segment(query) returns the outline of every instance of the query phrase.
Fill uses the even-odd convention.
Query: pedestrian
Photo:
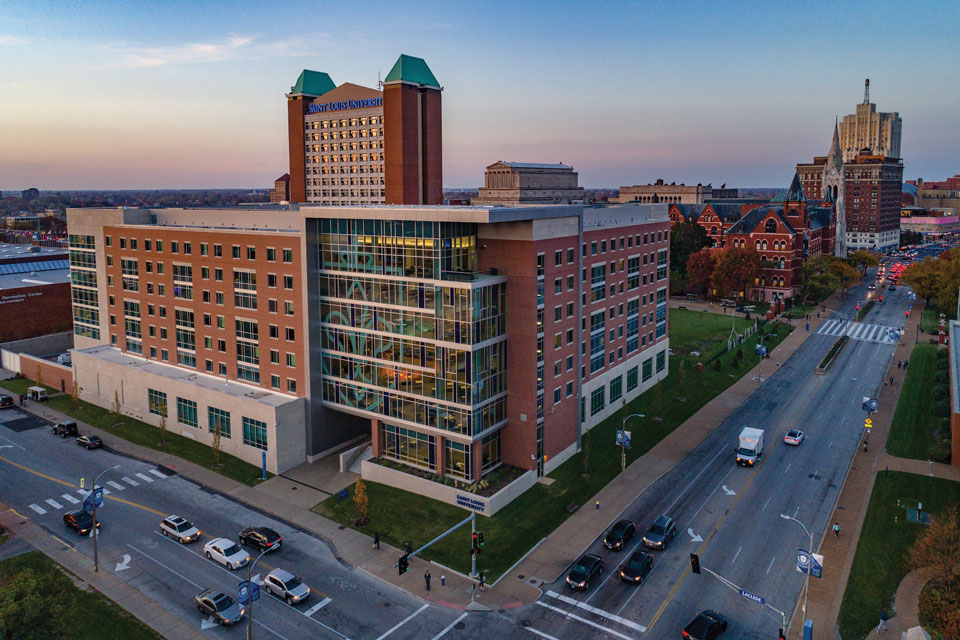
[[[887,625],[888,615],[885,609],[886,608],[882,608],[880,614],[880,621],[877,628],[878,632],[887,630]]]
[[[481,591],[485,591],[485,577],[482,571],[479,574],[479,587]]]
[[[406,541],[405,546],[405,550],[406,554],[408,554],[412,553],[412,548],[410,543]]]
[[[22,394],[19,394],[19,402],[20,406],[23,406],[24,404],[24,394],[20,393]]]
[[[428,591],[430,591],[430,585],[431,575],[428,569],[424,574],[424,578],[427,592]]]
[[[442,574],[441,577],[441,586],[444,587],[445,587],[445,574]]]
[[[595,501],[595,506],[596,510],[599,510],[600,506],[600,501],[598,500]]]
[[[378,550],[380,549],[380,542],[381,540],[379,532],[377,531],[374,536],[373,547]]]
[[[833,532],[835,533],[835,537],[839,539],[840,531],[840,526],[838,522],[834,522],[836,523],[833,526]]]
[[[901,369],[902,367],[902,361],[898,360],[897,365],[898,369]]]

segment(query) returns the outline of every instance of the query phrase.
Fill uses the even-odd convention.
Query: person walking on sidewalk
[[[838,522],[834,522],[836,523],[833,526],[833,531],[835,534],[835,538],[839,538],[841,528]]]
[[[485,577],[484,575],[481,571],[479,574],[479,587],[481,591],[485,591]]]
[[[380,544],[381,538],[379,532],[377,531],[374,536],[373,547],[378,550],[380,549]]]
[[[880,621],[877,628],[878,632],[884,631],[883,632],[887,631],[887,625],[888,615],[885,609],[886,608],[882,608],[880,614]]]
[[[426,591],[430,591],[430,585],[431,575],[428,569],[424,574],[424,578],[426,587]]]
[[[410,543],[406,541],[405,546],[405,551],[408,556],[411,552],[412,554],[412,548]]]

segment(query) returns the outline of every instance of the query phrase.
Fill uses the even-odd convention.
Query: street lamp
[[[248,600],[248,617],[247,632],[246,634],[247,640],[252,640],[252,629],[253,607],[253,591],[251,585],[251,575],[253,567],[255,566],[262,556],[271,549],[267,548],[262,551],[253,562],[248,565],[247,578]]]
[[[94,541],[95,572],[99,572],[98,553],[98,542],[97,521],[96,508],[97,510],[96,489],[101,477],[108,472],[120,469],[122,465],[116,465],[103,471],[97,476],[93,484],[91,496],[92,508],[92,530]]]
[[[621,438],[621,468],[622,478],[625,470],[625,444],[626,436],[624,432]],[[632,414],[623,418],[620,431],[625,432],[625,428],[627,421],[631,418],[637,417],[641,418],[646,417],[645,414]]]
[[[787,514],[781,514],[781,518],[794,521],[802,527],[804,531],[809,537],[809,548],[807,556],[804,601],[803,611],[805,620],[808,613],[807,605],[808,601],[810,575],[812,567],[813,547],[813,534],[805,527],[801,521]]]

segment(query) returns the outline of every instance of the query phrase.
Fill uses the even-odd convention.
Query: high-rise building
[[[846,197],[846,244],[848,250],[867,249],[883,250],[895,248],[899,245],[903,161],[899,158],[863,153],[844,164]]]
[[[578,175],[571,166],[560,164],[523,163],[499,161],[486,167],[483,187],[479,189],[477,197],[471,200],[476,205],[513,206],[535,204],[563,204],[584,202],[584,189],[578,185]]]
[[[290,201],[332,205],[391,204],[439,204],[442,200],[442,144],[440,87],[426,63],[420,58],[401,55],[383,82],[383,92],[351,83],[336,85],[327,73],[304,70],[287,96],[290,176]]]
[[[75,326],[74,374],[83,399],[108,408],[118,401],[124,412],[209,445],[219,430],[223,451],[258,465],[264,451],[269,471],[280,472],[368,438],[374,461],[362,462],[363,476],[460,505],[467,487],[504,464],[531,485],[578,450],[581,435],[668,374],[667,302],[669,277],[669,224],[666,205],[485,207],[457,206],[329,206],[289,204],[220,209],[68,209]],[[399,465],[461,483],[456,488],[392,468]],[[465,505],[487,514],[499,506],[479,496]]]
[[[290,178],[289,174],[284,174],[275,181],[274,186],[269,195],[271,203],[277,203],[288,202],[290,199]]]
[[[876,105],[869,100],[869,78],[865,82],[864,102],[856,106],[855,113],[844,116],[839,125],[839,134],[844,163],[852,162],[860,154],[900,158],[902,120],[897,112],[876,112]]]

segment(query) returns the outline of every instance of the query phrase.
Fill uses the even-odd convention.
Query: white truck
[[[750,427],[744,427],[739,436],[739,444],[736,450],[736,462],[741,465],[748,466],[754,466],[763,452],[764,446],[764,430]]]

